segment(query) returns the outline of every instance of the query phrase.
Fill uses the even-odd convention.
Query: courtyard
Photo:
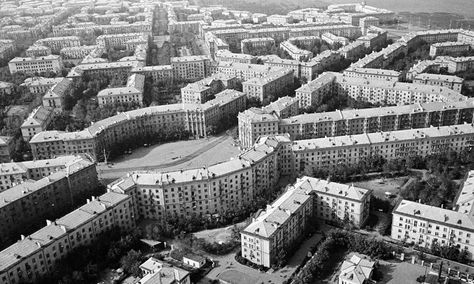
[[[131,171],[142,170],[156,170],[166,171],[183,170],[207,166],[226,161],[240,153],[240,149],[236,146],[232,137],[225,134],[218,136],[204,139],[180,141],[138,148],[128,155],[124,155],[118,158],[108,165],[102,164],[98,166],[99,175],[103,179],[112,180],[120,177]]]

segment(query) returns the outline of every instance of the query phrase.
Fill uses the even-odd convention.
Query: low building
[[[29,77],[31,78],[26,78],[24,82],[20,85],[26,87],[31,93],[36,94],[43,94],[47,92],[49,90],[55,85],[60,82],[65,78],[61,77],[53,78],[39,77]]]
[[[206,264],[206,258],[198,255],[192,254],[187,254],[183,256],[183,263],[194,268],[198,268],[198,269],[202,267]]]
[[[181,268],[173,266],[167,263],[161,261],[152,257],[146,261],[142,264],[139,267],[142,272],[144,276],[139,280],[138,284],[153,284],[158,283],[183,284],[191,284],[191,280],[190,277],[191,273]]]
[[[372,275],[375,268],[375,262],[369,260],[367,256],[354,254],[347,260],[344,260],[340,268],[340,271],[338,279],[338,284],[367,284],[372,283],[371,280]]]

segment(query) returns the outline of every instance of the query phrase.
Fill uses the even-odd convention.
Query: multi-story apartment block
[[[53,86],[60,82],[65,78],[61,77],[53,78],[37,77],[29,77],[31,78],[26,78],[24,82],[20,85],[26,87],[27,87],[29,91],[30,92],[34,94],[43,94],[50,90],[52,86]]]
[[[195,34],[198,34],[201,29],[201,25],[205,25],[205,21],[184,21],[182,22],[174,21],[175,20],[168,22],[168,33],[178,33],[191,32]]]
[[[356,68],[350,68],[346,69],[343,73],[345,77],[361,78],[369,80],[380,80],[390,82],[396,82],[400,81],[401,77],[401,73],[397,71],[391,70],[382,69],[368,68],[360,68],[354,67]]]
[[[313,56],[312,52],[298,48],[297,46],[292,43],[288,41],[283,41],[285,42],[280,43],[280,48],[286,51],[293,59],[301,61],[309,59]]]
[[[8,189],[21,183],[25,180],[38,180],[60,170],[64,170],[68,171],[68,167],[73,167],[75,163],[85,159],[80,156],[63,156],[52,159],[17,162],[6,161],[0,165],[0,192]]]
[[[273,100],[287,87],[292,85],[294,81],[294,71],[289,69],[283,69],[278,71],[271,73],[264,77],[260,78],[254,78],[249,80],[242,83],[243,88],[243,92],[247,94],[248,97],[252,97],[257,98],[265,105],[269,103]]]
[[[245,39],[241,41],[241,49],[242,53],[246,53],[244,51],[247,49],[258,48],[265,47],[269,48],[276,44],[274,38],[269,37],[265,37],[263,38],[253,38]]]
[[[206,56],[187,56],[183,57],[171,57],[171,66],[173,70],[173,74],[174,78],[179,78],[189,80],[202,79],[206,77],[210,74],[209,68],[210,64],[210,59]]]
[[[70,90],[72,86],[72,82],[71,80],[66,78],[62,78],[62,80],[52,86],[46,93],[43,97],[42,101],[44,107],[52,108],[52,109],[61,111],[63,109],[64,105],[64,99],[66,95]]]
[[[13,241],[22,233],[31,233],[28,228],[35,228],[46,218],[54,218],[63,214],[69,210],[75,205],[82,203],[82,199],[86,197],[94,191],[98,184],[97,172],[95,167],[95,163],[85,159],[79,159],[71,163],[64,169],[54,172],[43,178],[36,180],[26,180],[21,183],[1,192],[0,193],[0,211],[3,217],[0,222],[2,227],[0,234],[0,243],[4,245]]]
[[[423,84],[433,86],[439,86],[448,88],[460,93],[465,79],[455,76],[424,73],[423,73],[415,76],[412,83],[419,84]]]
[[[7,136],[0,136],[0,163],[7,163],[11,161],[12,160],[12,156],[14,149],[15,146],[13,137]],[[0,184],[0,192],[2,188],[2,184]]]
[[[401,200],[393,211],[392,216],[391,238],[403,242],[412,243],[425,248],[431,248],[433,243],[443,246],[456,246],[462,250],[466,249],[471,256],[474,254],[474,223],[471,215],[466,213],[428,205],[406,200]]]
[[[256,108],[251,108],[243,112],[238,114],[238,122],[240,147],[244,148],[244,149],[252,147],[259,137],[267,135],[272,135],[278,132],[279,117],[273,113],[267,113],[266,111]]]
[[[38,57],[51,55],[52,52],[50,48],[46,46],[42,45],[32,45],[25,52],[27,57]]]
[[[277,115],[280,119],[282,119],[294,116],[299,114],[299,103],[297,98],[293,97],[285,96],[286,97],[282,97],[266,106],[262,108],[262,110],[268,113],[273,113]]]
[[[323,98],[329,95],[334,93],[334,82],[336,77],[330,72],[325,72],[318,77],[314,80],[310,81],[302,86],[296,90],[296,97],[298,100],[300,108],[304,108],[316,105],[320,103]]]
[[[169,216],[183,217],[193,213],[202,216],[221,215],[227,212],[236,212],[250,204],[255,197],[274,190],[280,175],[278,168],[279,156],[279,149],[290,143],[287,137],[280,136],[262,141],[249,150],[242,153],[237,157],[225,162],[201,168],[161,173],[157,171],[135,172],[108,185],[109,190],[130,195],[135,205],[136,215],[142,218],[149,218],[160,220]]]
[[[466,97],[455,91],[445,87],[434,86],[418,84],[414,84],[398,82],[389,82],[377,80],[371,81],[361,78],[354,78],[342,76],[341,79],[336,79],[338,87],[338,93],[345,94],[354,99],[367,101],[373,103],[404,104],[408,104],[428,102],[438,102],[436,101],[447,102],[462,101],[467,99]]]
[[[416,156],[426,156],[449,151],[460,152],[471,147],[474,142],[474,126],[471,124],[461,124],[459,125],[434,127],[395,131],[393,132],[382,132],[320,138],[294,141],[292,147],[294,158],[295,172],[298,173],[305,170],[324,169],[333,168],[340,164],[351,165],[356,164],[370,156],[380,156],[387,160],[391,160]]]
[[[29,141],[34,135],[41,132],[45,130],[53,117],[53,109],[48,107],[40,106],[32,111],[28,117],[21,126],[21,130],[24,141]]]
[[[220,97],[202,104],[174,104],[148,107],[121,113],[100,121],[81,131],[72,132],[50,131],[42,131],[34,136],[29,143],[32,148],[32,154],[37,159],[49,158],[54,156],[73,155],[85,153],[98,160],[103,158],[104,151],[109,151],[110,147],[127,140],[146,135],[152,135],[170,130],[182,129],[190,132],[196,137],[206,137],[209,126],[216,125],[223,116],[225,110],[230,102]],[[240,97],[232,96],[225,99],[230,100],[242,101]]]
[[[336,223],[352,224],[358,227],[362,227],[369,215],[370,199],[371,191],[349,185],[340,184],[308,177],[301,177],[282,195],[257,216],[252,221],[241,233],[241,242],[242,256],[256,264],[268,267],[275,263],[280,250],[285,249],[301,237],[310,223],[314,218]]]
[[[105,62],[93,63],[81,64],[73,67],[66,77],[74,80],[79,79],[84,75],[91,76],[98,75],[102,75],[106,76],[110,78],[117,78],[121,80],[125,85],[132,71],[133,70],[138,67],[142,67],[144,63],[137,61],[119,61],[115,62]]]
[[[115,227],[125,232],[132,230],[135,226],[135,219],[131,197],[126,195],[113,192],[109,192],[91,200],[86,204],[66,215],[54,221],[47,220],[45,227],[28,236],[22,236],[21,240],[0,252],[0,284],[11,284],[38,280],[36,279],[53,272],[56,264],[68,254],[79,247],[90,244],[102,233]]]
[[[331,33],[325,33],[321,35],[321,39],[330,45],[334,45],[334,44],[338,43],[342,45],[346,45],[349,44],[349,40],[347,38],[339,36],[337,36]]]
[[[75,36],[67,36],[65,37],[54,37],[41,39],[36,42],[37,45],[41,45],[49,47],[53,53],[58,54],[62,48],[69,47],[76,47],[81,45],[79,37]]]
[[[357,40],[353,42],[341,47],[338,51],[345,59],[354,60],[361,58],[366,52],[366,46],[364,42]]]
[[[359,25],[362,31],[362,34],[365,35],[367,34],[368,30],[369,27],[374,26],[376,27],[380,25],[380,21],[378,18],[369,16],[370,17],[365,17],[360,19],[359,21]]]
[[[17,57],[9,61],[8,65],[11,75],[18,72],[27,73],[37,73],[49,71],[55,72],[57,73],[61,71],[63,66],[61,56],[53,55],[48,55],[48,56],[32,58],[34,57]]]
[[[303,177],[296,182],[294,186],[300,188],[305,191],[314,193],[314,216],[319,219],[342,224],[350,223],[358,227],[362,227],[369,216],[370,201],[371,191],[366,189],[359,188],[352,185],[341,184],[319,179],[307,177]]]
[[[271,24],[278,25],[284,25],[293,23],[293,19],[292,16],[288,15],[278,15],[274,14],[276,15],[271,15],[267,17],[267,22]]]
[[[171,65],[158,65],[156,66],[140,66],[134,67],[131,71],[131,73],[145,75],[145,77],[151,78],[155,81],[157,81],[165,79],[169,79],[173,78],[173,70]]]
[[[241,233],[241,251],[243,257],[258,265],[262,265],[268,267],[275,263],[278,258],[278,253],[282,250],[286,250],[294,242],[301,238],[308,227],[313,217],[313,198],[308,191],[298,187],[297,184],[290,188],[280,197],[276,200],[257,216]]]
[[[234,53],[231,52],[227,50],[217,50],[214,56],[216,61],[236,62],[237,63],[245,63],[247,64],[256,63],[257,59],[256,57],[248,54]]]
[[[435,57],[441,55],[446,55],[453,56],[462,54],[464,52],[468,52],[471,48],[471,44],[462,42],[442,42],[440,43],[436,43],[431,45],[429,54],[431,57]]]
[[[261,78],[265,77],[271,73],[283,70],[279,67],[274,67],[261,65],[257,64],[247,64],[231,62],[218,62],[217,66],[213,67],[212,73],[222,73],[227,75],[236,77],[242,81],[246,81],[250,80],[254,78]]]
[[[194,83],[189,84],[181,89],[181,97],[182,103],[201,104],[207,102],[212,96],[226,88],[236,88],[238,81],[236,77],[230,76],[221,73],[217,73],[209,77],[203,79]]]
[[[86,57],[86,56],[90,54],[98,48],[98,46],[96,45],[92,45],[88,46],[84,46],[66,47],[61,49],[60,52],[60,56],[61,56],[63,60],[68,59],[82,59]]]
[[[145,79],[145,76],[140,74],[133,74],[129,76],[125,87],[120,87],[108,88],[100,91],[97,95],[98,103],[100,107],[107,104],[124,103],[135,103],[141,106],[143,105],[143,95]]]
[[[146,35],[142,33],[125,33],[121,34],[107,34],[97,37],[96,42],[97,45],[107,50],[114,48],[127,48],[127,50],[135,50],[136,45],[143,44],[148,44],[148,40]]]

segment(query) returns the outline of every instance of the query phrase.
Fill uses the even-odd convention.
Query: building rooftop
[[[46,107],[40,106],[31,112],[27,119],[25,120],[21,126],[22,128],[27,127],[45,126],[44,125],[44,124],[52,114],[52,109],[48,107]]]
[[[446,209],[419,203],[407,200],[401,200],[396,207],[393,212],[394,214],[398,214],[414,218],[418,218],[430,222],[435,222],[441,224],[474,232],[474,221],[473,217],[465,213]]]

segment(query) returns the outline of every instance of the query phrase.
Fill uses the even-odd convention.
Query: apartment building
[[[273,24],[276,25],[284,25],[293,23],[293,19],[292,16],[288,15],[280,15],[274,14],[276,15],[271,15],[267,17],[267,23]]]
[[[242,53],[246,53],[244,51],[249,49],[266,47],[269,48],[274,45],[275,45],[275,41],[274,38],[268,37],[265,37],[261,38],[255,38],[243,39],[241,42],[241,49]]]
[[[28,141],[35,135],[40,132],[45,131],[48,125],[51,121],[54,115],[52,108],[48,107],[40,106],[32,111],[28,117],[21,126],[21,131],[24,141]]]
[[[60,82],[65,78],[61,77],[53,78],[39,77],[32,77],[24,79],[26,80],[20,85],[28,88],[29,92],[35,94],[43,94],[47,92],[49,90],[55,85]]]
[[[346,95],[354,99],[367,101],[371,103],[378,103],[397,104],[397,105],[440,101],[441,102],[450,102],[467,100],[467,98],[458,92],[446,87],[426,85],[422,84],[414,84],[399,82],[389,82],[377,80],[368,80],[361,78],[354,78],[343,76],[336,79],[337,83],[338,93]]]
[[[401,77],[401,73],[397,71],[391,70],[382,69],[368,68],[360,68],[354,67],[356,68],[349,68],[343,71],[345,77],[357,78],[361,78],[369,80],[380,80],[390,82],[396,82],[400,81]]]
[[[0,252],[0,284],[11,284],[30,281],[34,281],[40,277],[53,272],[57,263],[75,249],[83,245],[87,245],[96,240],[100,234],[114,227],[126,232],[132,230],[135,226],[135,219],[131,197],[126,195],[113,192],[109,192],[91,200],[86,204],[66,215],[54,221],[47,220],[46,226],[28,236],[22,236],[21,240]]]
[[[458,125],[422,128],[389,132],[367,133],[363,134],[329,137],[294,141],[292,148],[294,158],[295,172],[298,173],[307,170],[324,169],[333,168],[340,164],[353,165],[370,156],[380,156],[387,160],[391,160],[416,156],[426,157],[424,156],[450,151],[459,152],[472,147],[474,135],[474,126],[471,124],[459,124]]]
[[[298,48],[297,46],[292,43],[288,41],[283,41],[285,42],[280,43],[280,48],[286,51],[293,59],[301,61],[307,60],[311,58],[313,56],[312,52]]]
[[[257,216],[252,221],[241,233],[241,242],[242,256],[255,264],[269,267],[276,262],[280,250],[285,249],[302,236],[309,224],[314,218],[333,223],[351,223],[358,227],[362,227],[369,215],[371,191],[349,185],[341,184],[304,176],[300,178],[282,195]]]
[[[278,98],[277,100],[262,108],[262,110],[266,112],[267,113],[273,113],[277,115],[280,119],[282,119],[294,116],[299,114],[299,103],[297,98],[293,97],[286,96],[284,97]]]
[[[252,147],[259,137],[276,134],[278,131],[279,118],[276,114],[267,112],[261,109],[255,108],[251,108],[247,110],[238,114],[238,123],[240,147],[244,148],[244,149]]]
[[[443,42],[439,43],[431,44],[429,54],[431,57],[435,57],[441,55],[446,55],[453,56],[462,54],[462,53],[470,51],[471,47],[471,44],[462,42]]]
[[[218,50],[216,51],[214,56],[216,61],[230,62],[243,63],[247,64],[256,63],[257,59],[256,57],[248,54],[234,53],[224,49],[225,50]]]
[[[125,85],[128,79],[131,74],[132,70],[138,67],[142,67],[144,63],[137,61],[118,61],[116,62],[112,62],[84,63],[76,66],[72,68],[66,77],[74,80],[78,80],[84,75],[90,76],[101,75],[108,76],[106,77],[120,79]]]
[[[313,198],[309,192],[298,187],[298,183],[286,191],[282,196],[277,199],[263,211],[261,211],[241,233],[241,252],[243,257],[255,264],[270,267],[277,261],[279,252],[286,249],[303,236],[304,232],[308,228],[313,216]]]
[[[205,23],[204,21],[184,21],[180,22],[176,21],[172,21],[168,22],[168,33],[178,33],[191,32],[195,34],[198,34],[201,29],[201,26],[206,24]]]
[[[324,72],[315,79],[303,85],[299,88],[295,90],[297,100],[298,100],[300,108],[304,108],[316,105],[320,103],[322,99],[334,93],[335,89],[335,80],[336,78],[332,72]]]
[[[423,73],[415,76],[412,83],[419,84],[423,84],[433,86],[438,86],[445,87],[460,93],[465,79],[455,76],[435,74]]]
[[[98,102],[99,106],[110,104],[123,103],[135,103],[143,107],[143,95],[145,79],[145,76],[140,74],[133,74],[128,77],[125,87],[118,87],[108,88],[100,91],[97,95]]]
[[[61,71],[63,66],[62,59],[57,55],[47,55],[49,56],[35,57],[37,58],[29,57],[16,57],[9,61],[8,65],[11,74],[19,72],[31,74],[29,73],[38,73],[50,71],[57,73]]]
[[[138,74],[145,75],[146,78],[152,78],[155,82],[160,80],[173,78],[173,70],[171,66],[172,65],[159,65],[155,66],[137,66],[133,68],[129,71],[133,74]]]
[[[90,54],[95,51],[98,47],[97,45],[91,45],[87,46],[82,46],[66,47],[61,49],[60,52],[60,56],[61,56],[63,60],[70,59],[83,59]]]
[[[77,162],[83,160],[88,161],[84,157],[78,156],[64,156],[51,159],[17,162],[6,161],[0,165],[0,192],[8,189],[21,183],[26,180],[38,180],[48,176],[54,172],[61,170],[66,170]]]
[[[250,80],[254,78],[261,78],[265,77],[271,73],[282,70],[282,68],[278,67],[274,67],[261,65],[257,64],[247,64],[232,62],[218,62],[216,66],[212,68],[212,73],[221,73],[225,74],[229,76],[233,76],[237,77],[240,81],[246,81]]]
[[[122,113],[97,122],[82,131],[71,132],[51,131],[43,131],[34,136],[29,143],[32,149],[33,157],[37,159],[49,158],[54,156],[73,155],[87,153],[97,160],[102,160],[104,151],[115,145],[127,140],[172,130],[181,129],[189,131],[196,137],[206,137],[209,126],[216,125],[223,115],[221,103],[230,103],[217,98],[202,104],[175,104],[156,106],[138,109]],[[238,97],[230,97],[229,99],[242,100]]]
[[[282,143],[291,143],[286,137],[273,138],[256,145],[247,151],[240,154],[234,159],[207,167],[162,173],[157,171],[135,172],[108,185],[109,190],[131,195],[136,205],[137,216],[159,220],[170,216],[183,217],[193,213],[207,218],[215,214],[223,215],[227,212],[236,212],[251,203],[256,196],[274,189],[279,177],[278,162],[278,151]]]
[[[337,36],[331,33],[325,33],[321,35],[321,39],[330,45],[333,45],[337,43],[343,45],[343,46],[349,44],[349,40],[347,38],[339,36]]]
[[[0,163],[7,163],[11,161],[12,160],[12,156],[14,149],[15,146],[13,137],[7,136],[0,136]],[[2,188],[2,184],[0,184],[0,192]]]
[[[76,159],[66,168],[53,172],[45,177],[37,180],[25,180],[21,183],[1,192],[0,193],[0,211],[3,217],[0,222],[2,227],[0,234],[0,242],[2,246],[10,244],[21,234],[27,233],[31,233],[31,228],[35,228],[46,218],[54,218],[60,216],[75,206],[83,202],[83,198],[88,197],[98,185],[98,178],[95,163],[85,159]]]
[[[263,105],[267,104],[274,100],[284,89],[292,85],[294,81],[294,71],[289,69],[284,69],[271,73],[264,77],[260,78],[254,78],[246,81],[242,83],[243,88],[243,92],[247,94],[248,97],[258,98]]]
[[[193,104],[201,104],[207,102],[212,96],[226,88],[235,88],[238,81],[236,77],[230,76],[220,73],[215,74],[194,83],[189,84],[181,89],[181,97],[182,103]]]
[[[125,48],[128,50],[135,50],[136,45],[143,44],[148,44],[148,39],[146,35],[142,33],[122,33],[120,34],[106,34],[98,36],[96,40],[96,45],[97,45],[107,50],[114,48]]]
[[[48,47],[43,45],[35,45],[37,44],[30,46],[25,52],[27,57],[36,57],[47,56],[52,54],[51,48]]]
[[[391,238],[396,240],[415,244],[421,247],[430,248],[434,242],[442,246],[456,246],[462,250],[466,249],[470,255],[474,255],[474,223],[471,215],[466,213],[428,205],[406,200],[401,200],[397,205],[392,213],[392,217]]]
[[[7,40],[4,39],[0,40],[0,58],[1,60],[5,60],[7,61],[11,59],[11,58],[14,54],[16,49],[15,46],[15,42],[12,40]]]
[[[206,77],[210,74],[209,65],[210,67],[210,59],[206,56],[186,56],[182,57],[171,57],[171,66],[173,70],[173,74],[174,78],[179,78],[189,80],[202,79]]]
[[[366,46],[364,42],[357,40],[353,42],[341,47],[341,48],[337,50],[345,59],[354,60],[361,58],[366,52]]]
[[[46,38],[38,40],[35,44],[49,47],[53,53],[58,54],[59,54],[60,50],[67,47],[76,47],[81,45],[80,40],[80,38],[76,36],[68,36],[64,37],[56,37]]]
[[[53,85],[45,94],[42,99],[43,107],[51,108],[58,111],[62,111],[64,107],[64,99],[67,93],[71,90],[72,86],[72,81],[66,78],[62,78],[62,80]]]
[[[378,27],[380,25],[380,21],[378,18],[369,16],[370,17],[365,17],[360,19],[359,21],[359,25],[361,28],[363,36],[364,35],[366,35],[368,31],[368,28],[372,26]]]

